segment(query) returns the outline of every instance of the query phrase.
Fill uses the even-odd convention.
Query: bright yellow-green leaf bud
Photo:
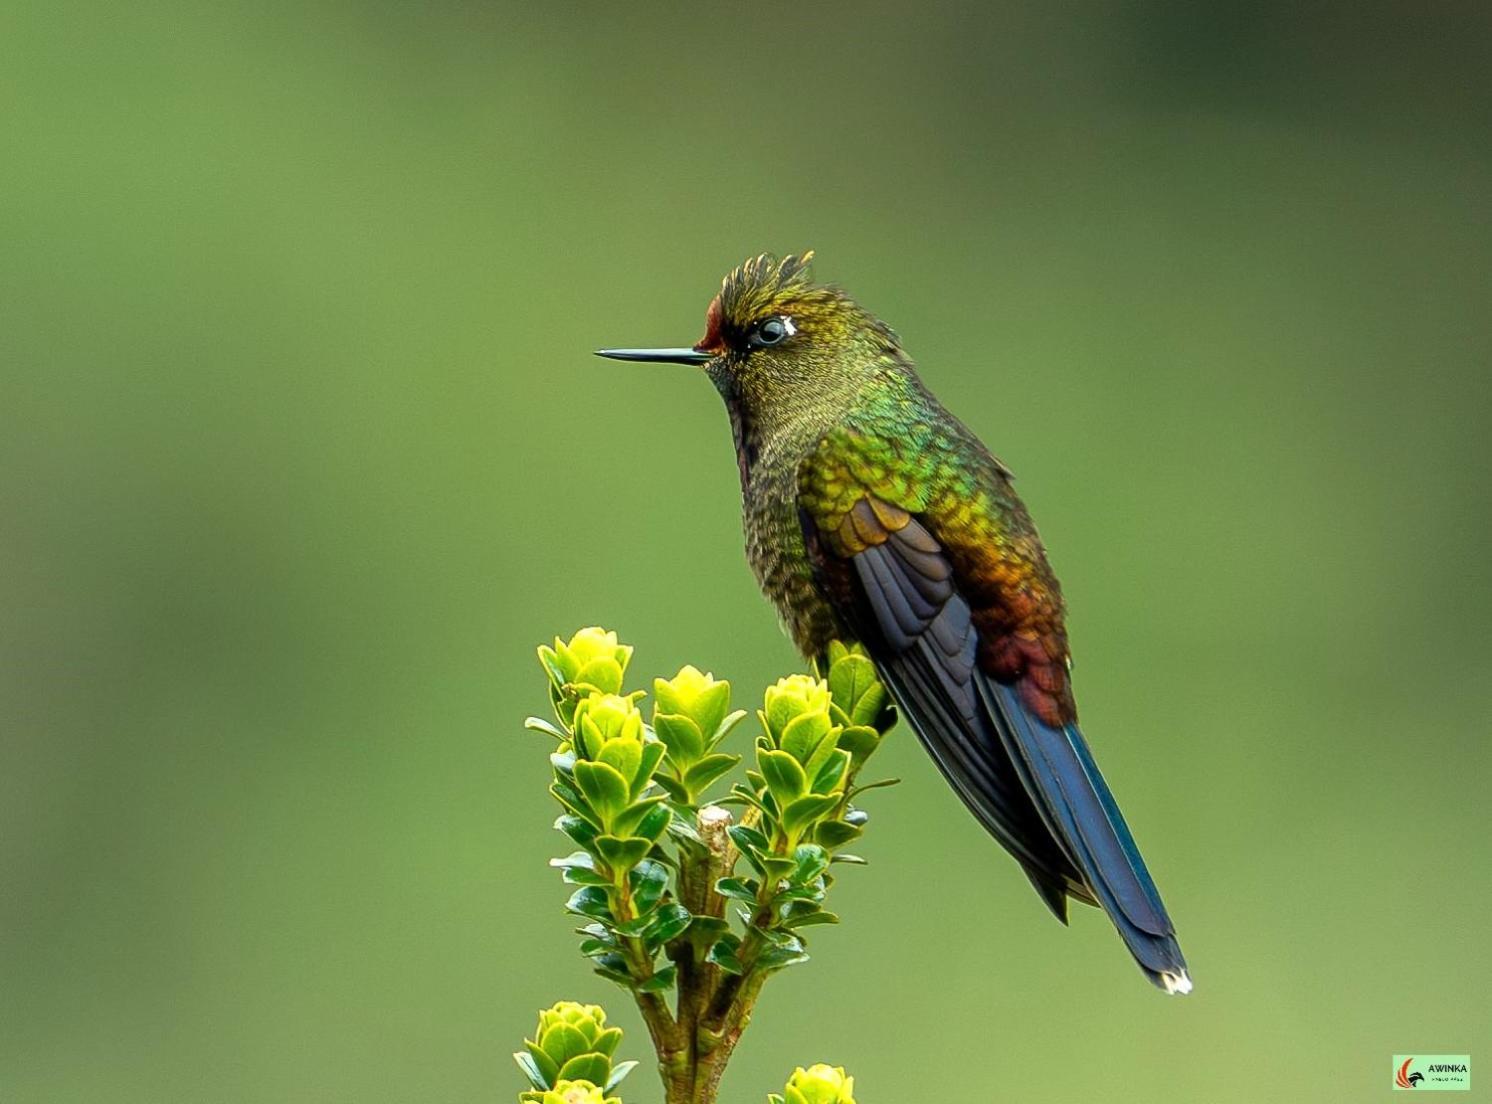
[[[563,1024],[578,1030],[588,1045],[594,1044],[599,1035],[605,1030],[606,1014],[603,1008],[597,1005],[588,1005],[570,1001],[560,1001],[550,1008],[540,1012],[536,1038],[541,1040],[549,1029],[559,1024]]]
[[[840,727],[834,723],[831,713],[831,693],[827,682],[804,674],[797,674],[780,680],[766,691],[762,720],[773,746],[797,761],[805,774],[807,788],[819,792],[831,792],[843,778],[842,771],[821,790],[814,784],[821,770],[834,756]]]
[[[553,664],[563,675],[565,683],[584,684],[604,693],[617,693],[621,690],[622,679],[633,652],[632,646],[620,644],[616,633],[596,627],[587,627],[576,632],[567,644],[556,638],[554,649],[540,648],[541,658],[548,652],[553,656]]]
[[[535,1087],[519,1096],[527,1104],[548,1100],[544,1093],[563,1083],[606,1084],[613,1076],[612,1058],[623,1036],[619,1028],[606,1026],[606,1013],[598,1006],[562,1001],[541,1012],[533,1040],[524,1040],[525,1050],[513,1056]]]
[[[691,665],[687,665],[671,680],[656,679],[654,685],[656,712],[686,717],[693,721],[705,741],[709,741],[724,720],[729,710],[730,686],[727,681],[715,679],[712,674],[701,672]]]
[[[781,679],[766,690],[764,722],[775,744],[780,747],[782,733],[793,720],[805,715],[822,715],[828,718],[831,696],[827,682],[806,674],[796,674]]]
[[[784,1096],[785,1104],[856,1104],[853,1097],[854,1079],[846,1075],[843,1067],[832,1067],[825,1064],[818,1064],[806,1069],[800,1067],[794,1072],[785,1089]]]
[[[656,735],[667,746],[671,765],[680,777],[704,757],[729,710],[730,684],[692,666],[685,666],[672,680],[657,679],[654,683],[655,707],[653,725]]]
[[[580,1080],[575,1081],[561,1080],[541,1096],[541,1104],[620,1104],[619,1098],[606,1098],[602,1089],[588,1081]]]
[[[551,681],[551,694],[559,717],[567,725],[572,723],[575,698],[591,691],[610,694],[621,692],[625,672],[633,651],[631,646],[620,644],[616,633],[596,627],[580,629],[567,643],[555,638],[554,647],[540,646],[537,653]]]
[[[636,753],[643,749],[643,716],[635,700],[616,694],[592,694],[582,699],[574,711],[574,732],[577,754],[580,758],[608,762],[630,780],[633,770],[622,770],[621,763],[603,755],[609,744],[617,743],[623,746],[613,750],[613,755],[631,759],[636,769]]]
[[[608,831],[628,824],[625,812],[637,801],[650,782],[664,753],[663,744],[646,738],[641,714],[633,697],[594,693],[577,704],[574,716],[575,781]]]

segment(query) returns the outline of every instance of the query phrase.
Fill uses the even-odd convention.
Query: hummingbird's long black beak
[[[596,355],[607,358],[628,361],[671,363],[677,363],[691,365],[701,365],[712,359],[712,354],[689,348],[661,348],[643,349],[605,349],[596,351]]]

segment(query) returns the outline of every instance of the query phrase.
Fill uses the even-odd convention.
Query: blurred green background
[[[1166,893],[1199,987],[1186,1001],[1154,993],[1095,913],[1062,930],[953,798],[904,729],[882,755],[904,786],[874,795],[869,867],[841,879],[842,925],[813,939],[814,962],[773,982],[727,1080],[727,1099],[751,1102],[810,1059],[849,1065],[867,1103],[920,1100],[951,1069],[969,1100],[1360,1100],[1388,1090],[1391,1054],[1422,1048],[1492,1057],[1488,770],[1492,219],[1492,29],[1485,4],[1031,3],[942,5],[6,5],[0,18],[0,1093],[5,1102],[501,1101],[521,1087],[508,1056],[540,1007],[562,996],[607,1002],[642,1058],[646,1041],[624,995],[588,973],[561,912],[543,742],[519,727],[546,704],[534,644],[598,621],[635,643],[638,680],[691,661],[735,680],[742,700],[799,664],[744,567],[729,429],[712,388],[687,369],[602,363],[595,346],[692,342],[721,274],[750,253],[816,248],[819,270],[897,326],[934,389],[1014,468],[1067,586],[1085,725]],[[658,1099],[644,1070],[628,1100]]]

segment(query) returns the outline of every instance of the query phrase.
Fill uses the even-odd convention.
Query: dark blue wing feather
[[[932,534],[916,519],[849,558],[855,605],[846,618],[862,636],[898,702],[934,760],[971,812],[1016,858],[1057,917],[1065,920],[1067,895],[1103,906],[1139,965],[1156,984],[1172,992],[1191,988],[1173,927],[1123,817],[1076,723],[1053,729],[1027,709],[1017,689],[987,676],[977,665],[978,634],[967,602],[958,592],[954,572]]]
[[[980,703],[975,684],[977,638],[968,604],[955,592],[945,559],[919,551],[896,533],[884,544],[851,558],[861,593],[871,610],[862,631],[883,675],[931,757],[976,819],[1012,853],[1055,915],[1065,922],[1069,894],[1093,904],[1075,865],[1057,843],[1019,777]]]

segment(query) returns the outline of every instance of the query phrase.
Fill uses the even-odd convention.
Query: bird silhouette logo
[[[1410,1073],[1409,1068],[1413,1060],[1412,1056],[1404,1062],[1397,1072],[1395,1081],[1396,1087],[1408,1089],[1416,1088],[1423,1079],[1423,1074],[1416,1072]]]

